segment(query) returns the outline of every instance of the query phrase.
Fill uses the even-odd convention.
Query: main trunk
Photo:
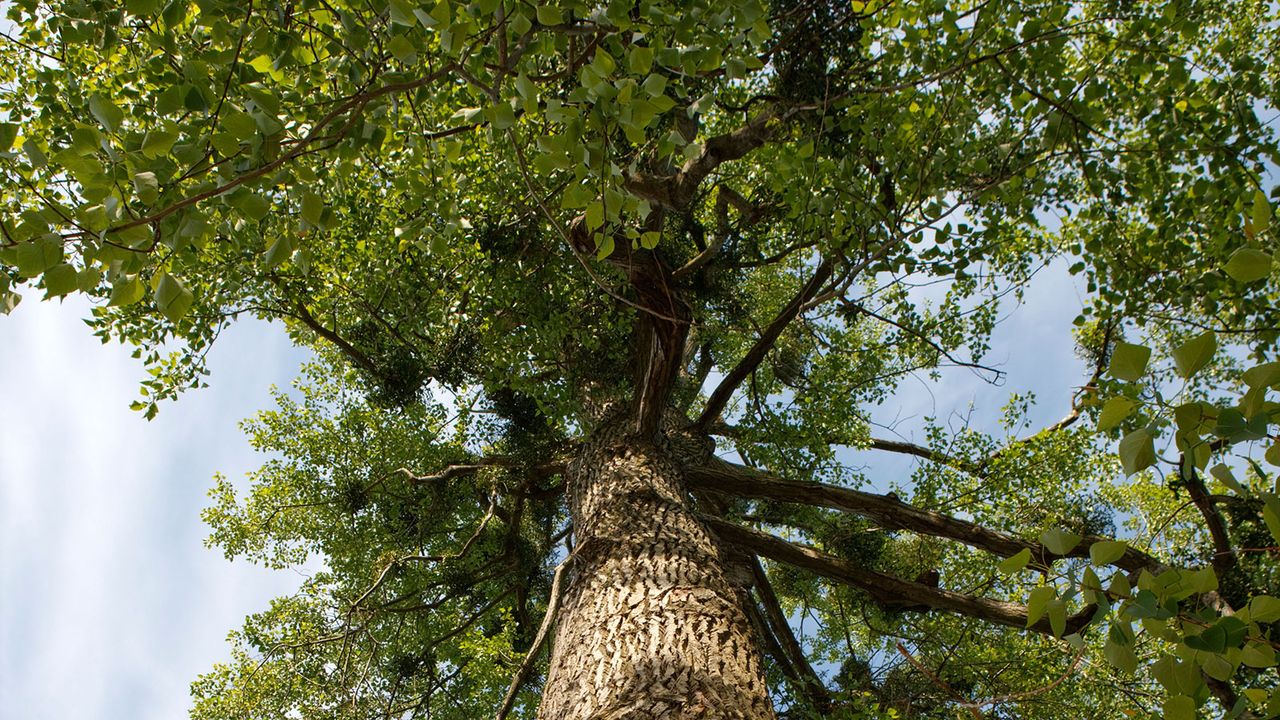
[[[679,466],[666,442],[655,444],[630,439],[621,424],[598,432],[568,469],[569,495],[577,543],[572,578],[558,618],[549,671],[539,715],[544,720],[611,720],[651,718],[751,719],[775,717],[763,679],[761,653],[741,604],[743,590],[728,581],[723,552],[712,535],[691,510]]]

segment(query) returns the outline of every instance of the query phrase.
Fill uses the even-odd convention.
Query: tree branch
[[[702,413],[692,426],[698,430],[703,430],[718,419],[731,396],[741,384],[759,365],[785,329],[799,313],[803,305],[817,293],[833,272],[833,263],[828,259],[823,259],[810,279],[792,299],[778,314],[743,358],[725,377],[711,395]]]
[[[658,176],[633,173],[626,178],[625,186],[633,194],[654,204],[668,209],[683,210],[689,205],[697,188],[706,177],[722,163],[739,159],[768,142],[771,133],[769,123],[777,118],[775,109],[767,109],[751,119],[747,124],[732,132],[709,138],[698,155],[688,161],[674,176]]]
[[[871,518],[888,528],[909,530],[920,534],[951,539],[1005,558],[1028,548],[1039,562],[1046,565],[1061,557],[1087,557],[1089,545],[1104,538],[1088,537],[1065,556],[1052,553],[1038,542],[1026,540],[943,514],[915,507],[890,496],[869,493],[821,483],[792,481],[774,477],[757,470],[716,459],[712,464],[693,466],[686,469],[687,480],[691,489],[711,490],[742,497],[774,500],[826,507],[851,512]],[[1155,559],[1133,548],[1128,548],[1123,556],[1113,564],[1128,571],[1147,569],[1157,571],[1165,567]]]
[[[293,316],[297,318],[317,335],[333,344],[349,359],[359,367],[372,375],[378,375],[378,368],[369,357],[335,332],[321,324],[310,312],[301,300],[296,300],[295,305],[297,311]]]
[[[1180,458],[1180,474],[1184,485],[1205,521],[1215,551],[1211,560],[1212,568],[1220,575],[1235,564],[1237,559],[1228,534],[1223,518],[1194,466],[1188,463],[1186,458],[1184,454]]]
[[[754,576],[756,593],[763,612],[763,616],[788,664],[792,668],[797,689],[809,697],[814,707],[825,714],[830,710],[832,703],[830,693],[809,662],[787,619],[769,579],[758,558],[752,557],[751,568]]]
[[[514,677],[502,704],[494,720],[504,720],[513,707],[520,687],[526,680],[546,640],[549,630],[558,611],[561,597],[561,586],[563,574],[572,562],[574,555],[570,555],[558,564],[555,570],[549,595],[547,610],[533,642]]]
[[[706,515],[700,518],[725,542],[737,545],[758,554],[861,589],[882,605],[889,606],[908,604],[949,611],[997,624],[1023,629],[1027,629],[1027,609],[1022,605],[945,590],[918,583],[910,582],[894,576],[861,568],[811,548],[786,541],[763,532],[743,527]],[[1067,619],[1065,634],[1077,632],[1089,622],[1096,609],[1094,605],[1088,605]],[[1043,617],[1028,628],[1047,635],[1053,634],[1047,617]]]

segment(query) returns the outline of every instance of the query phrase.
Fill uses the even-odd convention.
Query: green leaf
[[[1051,631],[1055,637],[1061,637],[1066,630],[1067,609],[1066,602],[1062,599],[1056,598],[1051,600],[1047,603],[1046,610],[1049,619]]]
[[[640,245],[645,249],[651,250],[657,247],[659,243],[661,235],[660,232],[654,231],[646,231],[640,235]]]
[[[1077,546],[1082,539],[1081,535],[1059,528],[1053,528],[1042,533],[1039,538],[1041,543],[1051,552],[1057,555],[1064,556]]]
[[[155,100],[155,111],[161,115],[172,115],[183,109],[186,90],[182,85],[175,84],[168,87],[157,96]]]
[[[1280,385],[1280,362],[1269,362],[1256,365],[1246,370],[1243,374],[1243,378],[1246,384],[1254,388]]]
[[[288,233],[284,233],[268,248],[264,260],[268,268],[274,268],[278,266],[288,258],[292,254],[295,249],[293,241],[291,237]]]
[[[23,141],[22,148],[24,153],[33,167],[39,168],[47,164],[48,160],[46,155],[32,138],[28,138]]]
[[[92,155],[101,149],[102,134],[94,127],[86,125],[79,125],[72,132],[72,149],[75,153],[83,156]],[[12,138],[7,146],[4,137],[0,137],[0,151],[8,150],[12,143]],[[1,123],[0,130],[5,126]]]
[[[271,57],[264,54],[256,57],[245,63],[260,73],[270,77],[277,82],[281,81],[284,77],[283,73],[276,67],[276,63]]]
[[[1242,283],[1251,283],[1265,278],[1270,275],[1272,264],[1272,257],[1268,253],[1252,248],[1241,248],[1233,253],[1228,260],[1224,268],[1227,274],[1232,278]]]
[[[247,113],[239,111],[232,111],[225,114],[221,120],[221,126],[238,141],[246,141],[254,137],[258,131],[258,126],[252,116]]]
[[[133,178],[133,184],[139,199],[149,205],[155,202],[159,196],[159,184],[154,172],[141,172],[135,174]]]
[[[31,242],[18,245],[15,251],[15,258],[14,262],[20,275],[32,278],[41,274],[62,262],[64,254],[63,247],[60,242],[46,238],[42,238]]]
[[[155,290],[154,296],[158,309],[172,322],[177,322],[187,315],[193,304],[193,293],[183,286],[181,282],[166,272],[160,278]]]
[[[1276,496],[1269,493],[1262,493],[1261,496],[1264,502],[1264,506],[1262,512],[1264,522],[1277,542],[1280,543],[1280,500]]]
[[[592,63],[592,67],[600,76],[605,77],[609,76],[616,68],[616,63],[612,55],[601,47],[597,47]]]
[[[1182,695],[1171,695],[1166,699],[1163,709],[1163,714],[1164,720],[1196,720],[1196,704],[1193,698]]]
[[[0,122],[0,152],[8,152],[14,147],[18,134],[19,127],[16,123]]]
[[[168,154],[178,138],[178,132],[158,128],[148,131],[142,143],[141,150],[144,156],[153,159],[161,157]]]
[[[1127,343],[1122,341],[1116,344],[1113,350],[1108,369],[1109,374],[1118,379],[1131,382],[1140,379],[1144,373],[1151,354],[1151,349],[1145,346]]]
[[[112,284],[112,289],[108,304],[110,306],[126,306],[134,304],[141,300],[144,294],[144,289],[142,284],[135,275],[121,275]]]
[[[604,234],[599,236],[597,251],[596,256],[598,260],[603,260],[610,256],[614,250],[615,242],[611,234]]]
[[[402,63],[407,64],[411,64],[415,62],[417,58],[417,50],[415,46],[409,39],[402,35],[394,35],[388,43],[388,47],[393,56]]]
[[[1220,655],[1214,654],[1212,655],[1201,656],[1199,662],[1206,675],[1210,677],[1221,681],[1225,681],[1231,678],[1235,670],[1231,663]]]
[[[1248,495],[1247,490],[1241,486],[1234,476],[1230,468],[1224,464],[1219,463],[1210,469],[1210,474],[1221,483],[1239,495]]]
[[[508,101],[503,100],[491,107],[489,111],[490,121],[494,129],[499,131],[506,130],[514,126],[516,120],[516,116],[513,109]]]
[[[1187,341],[1173,350],[1172,354],[1178,375],[1184,378],[1190,378],[1203,368],[1212,360],[1217,348],[1216,335],[1211,331],[1207,331]]]
[[[308,191],[303,194],[300,205],[300,214],[303,220],[311,227],[320,228],[324,209],[324,201],[319,195],[313,192]]]
[[[1099,541],[1092,544],[1089,549],[1091,562],[1095,565],[1101,566],[1113,563],[1120,559],[1125,553],[1128,548],[1126,543],[1119,541]]]
[[[604,217],[604,207],[601,201],[597,200],[588,204],[585,213],[585,218],[586,226],[589,231],[593,231],[599,228],[603,225]]]
[[[43,275],[43,284],[46,291],[46,297],[56,297],[65,295],[77,289],[77,271],[73,266],[67,263],[60,263],[45,271]]]
[[[1156,459],[1154,448],[1154,437],[1149,430],[1142,428],[1129,433],[1119,443],[1119,456],[1126,475],[1132,475],[1154,464]]]
[[[101,280],[102,275],[100,271],[95,268],[90,267],[82,270],[77,273],[76,284],[77,289],[83,292],[92,292],[96,290]]]
[[[648,75],[641,85],[641,89],[652,98],[656,98],[661,97],[665,100],[670,100],[664,94],[666,87],[667,81],[664,76],[655,73]],[[658,112],[665,111],[656,104],[654,106]]]
[[[430,17],[439,28],[448,28],[452,22],[452,8],[449,0],[439,0],[430,12]],[[449,49],[442,32],[441,45]]]
[[[90,112],[108,132],[115,132],[119,129],[124,118],[124,112],[103,95],[94,93],[89,100],[89,106]]]
[[[652,48],[638,45],[633,45],[628,56],[628,66],[631,72],[637,75],[647,75],[651,70],[654,58],[654,52]]]
[[[1024,569],[1029,563],[1032,558],[1032,551],[1028,548],[1024,548],[1019,552],[1004,559],[997,566],[998,571],[1003,574],[1014,574]]]
[[[263,196],[246,190],[242,193],[235,193],[229,201],[232,206],[242,211],[249,220],[261,220],[268,214],[271,208],[271,201]]]
[[[1114,667],[1127,674],[1132,674],[1136,671],[1138,664],[1138,659],[1130,643],[1117,642],[1114,632],[1108,638],[1104,646],[1104,655],[1109,663]]]
[[[1049,601],[1056,597],[1056,589],[1050,585],[1042,585],[1034,588],[1030,591],[1027,603],[1027,620],[1026,627],[1030,628],[1041,619],[1048,607]]]
[[[211,143],[216,150],[224,157],[230,157],[236,155],[240,150],[240,140],[233,134],[229,132],[221,131],[212,134],[210,138]]]
[[[1107,400],[1099,414],[1097,425],[1097,429],[1104,432],[1117,426],[1131,414],[1133,410],[1139,403],[1131,398],[1124,396],[1115,396]]]
[[[1254,193],[1251,214],[1251,219],[1256,233],[1260,232],[1269,226],[1272,216],[1272,209],[1267,196],[1260,189]]]
[[[541,5],[536,9],[536,15],[538,23],[544,26],[555,26],[562,24],[562,16],[561,11],[557,6]]]
[[[1217,653],[1223,652],[1226,648],[1226,632],[1216,625],[1207,628],[1198,635],[1188,635],[1184,640],[1189,647],[1201,651]]]
[[[1266,415],[1259,415],[1252,419],[1246,419],[1242,412],[1235,408],[1224,408],[1220,412],[1213,430],[1214,434],[1226,438],[1234,443],[1261,439],[1266,437]]]
[[[390,20],[394,23],[406,26],[414,26],[418,22],[414,12],[415,5],[405,0],[390,0],[389,7]]]
[[[129,13],[141,17],[149,17],[155,14],[160,8],[160,0],[126,0],[125,6]]]
[[[1247,642],[1242,650],[1240,658],[1242,663],[1250,667],[1257,668],[1266,668],[1273,667],[1277,664],[1275,651],[1271,647],[1259,642]]]
[[[1277,441],[1267,448],[1264,455],[1264,459],[1273,466],[1280,467],[1280,441]]]

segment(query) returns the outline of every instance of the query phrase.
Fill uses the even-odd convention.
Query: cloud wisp
[[[202,544],[207,531],[199,518],[214,471],[235,479],[261,463],[237,427],[237,421],[270,405],[269,386],[287,384],[306,355],[290,345],[279,325],[241,321],[224,333],[210,355],[210,386],[164,406],[151,423],[129,409],[144,371],[125,346],[99,343],[82,323],[89,306],[81,302],[43,303],[29,300],[0,321],[0,498],[0,708],[29,720],[75,717],[87,720],[129,717],[141,720],[184,717],[189,707],[188,683],[230,653],[225,637],[249,613],[263,609],[271,598],[295,590],[301,578],[291,572],[274,572],[242,562],[231,563]]]

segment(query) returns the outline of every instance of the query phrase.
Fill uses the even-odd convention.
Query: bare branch
[[[755,584],[756,593],[766,621],[779,645],[779,650],[784,653],[788,664],[792,667],[799,690],[810,697],[817,709],[823,712],[829,711],[831,704],[830,693],[810,664],[782,608],[766,572],[757,558],[752,558],[751,563]]]
[[[555,616],[558,612],[561,595],[561,585],[563,575],[575,556],[571,555],[557,565],[553,578],[546,612],[533,642],[514,677],[502,704],[494,720],[504,720],[513,707],[520,687],[528,677],[544,643]]]
[[[920,534],[951,539],[1006,558],[1028,548],[1040,563],[1047,564],[1063,556],[1052,553],[1038,542],[1025,540],[963,520],[903,503],[894,497],[863,492],[822,483],[793,481],[771,476],[761,471],[716,459],[712,464],[692,466],[687,469],[687,478],[691,489],[711,490],[742,497],[768,499],[839,509],[872,518],[887,528],[909,530]],[[1159,571],[1165,567],[1154,558],[1132,547],[1113,565],[1129,571],[1148,569]],[[1091,543],[1104,538],[1091,537],[1084,540],[1064,557],[1086,557]]]
[[[834,264],[828,259],[823,259],[810,279],[783,309],[778,314],[743,358],[725,377],[720,384],[712,393],[702,413],[693,425],[701,431],[718,419],[731,396],[746,378],[757,368],[783,331],[799,313],[803,305],[815,295],[832,274]]]
[[[763,532],[743,527],[706,515],[700,518],[725,542],[737,545],[758,554],[861,589],[882,605],[892,607],[906,604],[948,611],[994,623],[1022,629],[1027,628],[1027,609],[1018,604],[965,594],[907,581],[891,575],[861,568],[812,548],[789,542]],[[1067,619],[1065,634],[1077,632],[1089,622],[1096,609],[1094,605],[1088,605]],[[1050,636],[1052,632],[1048,618],[1042,618],[1028,628]]]

